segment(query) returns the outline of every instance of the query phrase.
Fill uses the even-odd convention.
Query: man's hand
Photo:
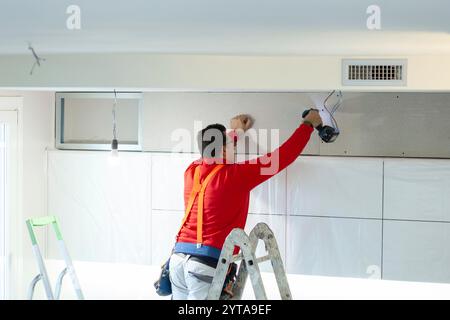
[[[242,129],[244,132],[251,128],[253,125],[254,121],[252,117],[250,115],[246,114],[242,114],[234,117],[230,120],[230,125],[231,129],[236,130]]]
[[[311,109],[304,119],[304,122],[310,123],[315,128],[320,125],[322,125],[322,120],[317,109]]]

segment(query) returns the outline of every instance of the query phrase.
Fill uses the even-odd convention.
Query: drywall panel
[[[177,210],[184,211],[184,174],[189,165],[195,160],[199,158],[199,156],[188,154],[152,154],[152,207],[153,209],[168,210]]]
[[[287,170],[287,210],[289,214],[296,215],[324,216],[370,218],[382,218],[382,195],[383,163],[381,159],[327,157],[305,156],[298,159]]]
[[[304,110],[314,105],[317,94],[281,93],[197,93],[155,92],[144,94],[143,122],[143,149],[148,151],[185,152],[198,152],[196,136],[198,131],[210,124],[220,123],[228,127],[230,119],[238,114],[247,113],[252,115],[255,119],[254,131],[249,132],[250,142],[247,151],[254,154],[261,154],[271,151],[287,139],[301,123],[301,115]],[[319,141],[315,134],[303,153],[317,154]]]
[[[311,275],[335,276],[365,278],[381,278],[381,261],[382,229],[381,220],[310,217],[287,216],[287,257],[286,264],[288,273]]]
[[[450,157],[450,130],[448,130],[448,119],[450,119],[450,94],[446,93],[344,93],[344,102],[335,116],[341,130],[341,134],[335,143],[327,144],[320,144],[320,155],[382,156],[415,157]]]
[[[441,282],[450,283],[450,252],[448,246],[450,242],[450,223],[445,223],[402,221],[384,221],[383,258],[383,278],[393,280],[433,282]]]
[[[48,214],[57,216],[68,249],[73,259],[85,261],[139,263],[145,264],[150,262],[151,249],[150,244],[150,157],[141,154],[123,153],[119,155],[120,163],[112,164],[108,162],[109,153],[103,152],[94,152],[54,151],[49,153],[49,180],[48,184],[49,194]],[[48,258],[54,258],[60,257],[53,230],[48,231]]]
[[[384,218],[395,219],[437,221],[445,221],[450,222],[450,180],[450,160],[429,160],[407,159],[385,159],[384,204]]]
[[[143,148],[148,151],[189,152],[198,152],[196,144],[196,133],[210,123],[221,123],[227,126],[230,118],[239,113],[249,113],[255,117],[255,130],[249,133],[249,143],[247,149],[241,147],[240,152],[261,153],[271,150],[287,139],[300,123],[302,110],[314,106],[321,106],[327,93],[210,93],[155,92],[144,94],[143,125]],[[321,143],[315,131],[303,154],[358,156],[438,157],[450,157],[450,136],[446,120],[450,118],[450,93],[358,93],[344,92],[343,103],[335,114],[341,133],[336,142],[328,144]],[[332,97],[327,106],[335,102]]]
[[[151,247],[152,245],[151,260],[151,264],[160,266],[167,261],[171,254],[173,248],[175,244],[176,236],[181,226],[182,220],[184,215],[183,211],[152,210]]]

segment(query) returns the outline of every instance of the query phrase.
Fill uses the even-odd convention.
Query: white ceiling
[[[290,0],[150,0],[0,0],[0,54],[28,53],[27,42],[31,42],[39,53],[118,52],[199,53],[226,54],[362,54],[450,54],[450,0],[320,0],[312,1]],[[381,7],[382,31],[369,31],[366,27],[366,7],[375,3]],[[81,6],[82,30],[71,31],[66,28],[66,8],[74,3]]]

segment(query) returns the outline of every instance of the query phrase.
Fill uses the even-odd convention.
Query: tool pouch
[[[163,264],[161,268],[160,278],[154,283],[154,286],[156,290],[156,293],[161,296],[166,296],[172,294],[171,281],[170,282],[169,272],[169,268],[170,258],[169,258],[166,263]]]
[[[227,275],[226,275],[221,295],[221,300],[227,300],[231,299],[234,295],[232,290],[234,285],[236,281],[237,271],[237,264],[235,263],[231,263],[228,269]]]

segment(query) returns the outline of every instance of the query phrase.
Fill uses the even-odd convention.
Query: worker
[[[191,299],[196,300],[203,300],[207,298],[224,241],[231,231],[235,228],[244,229],[248,213],[250,191],[257,186],[284,169],[298,157],[308,142],[311,134],[316,127],[323,123],[317,110],[312,109],[292,135],[276,150],[256,159],[238,163],[234,163],[236,148],[235,137],[251,128],[254,120],[248,115],[239,115],[231,119],[230,125],[235,135],[230,136],[223,125],[217,124],[209,125],[198,133],[198,144],[201,154],[201,158],[193,162],[186,170],[184,176],[184,191],[185,205],[190,207],[176,237],[176,243],[169,264],[169,272],[172,289],[172,299],[179,300]],[[201,227],[197,228],[197,217],[199,206],[199,196],[192,197],[194,184],[203,183],[210,174],[208,185],[204,191]],[[194,181],[197,173],[199,181]]]

